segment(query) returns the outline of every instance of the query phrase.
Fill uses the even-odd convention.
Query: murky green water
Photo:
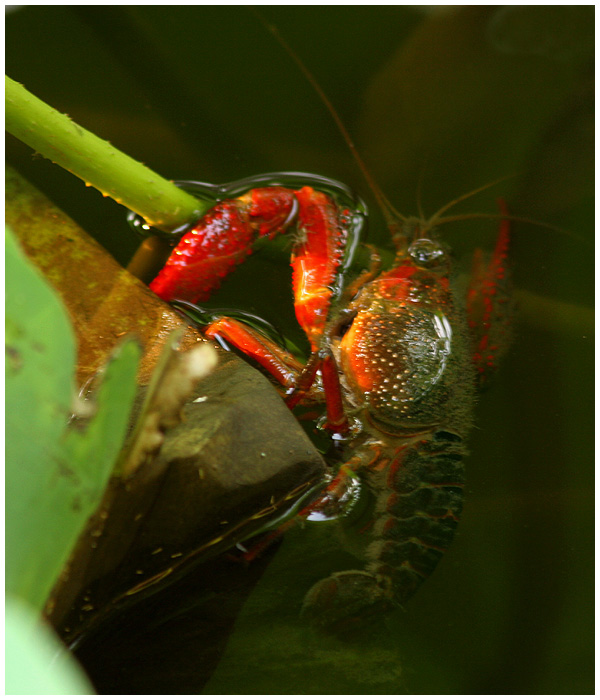
[[[585,7],[446,7],[440,15],[423,14],[413,6],[274,7],[263,9],[319,79],[387,195],[404,214],[416,213],[420,180],[422,207],[429,213],[459,195],[507,174],[515,177],[459,206],[461,211],[495,211],[494,197],[503,195],[514,213],[574,231],[580,239],[526,224],[514,225],[513,266],[520,304],[512,348],[494,385],[479,401],[471,443],[465,511],[457,539],[431,579],[403,610],[361,639],[343,642],[311,636],[295,620],[304,592],[321,575],[352,562],[331,529],[315,526],[291,532],[247,601],[207,685],[196,690],[209,693],[485,693],[592,693],[593,473],[592,428],[593,269],[592,198],[592,9]],[[364,181],[322,103],[287,55],[247,8],[209,6],[93,7],[35,6],[14,11],[7,19],[7,74],[78,122],[170,178],[225,182],[267,171],[309,171],[341,180],[360,191],[374,209],[369,241],[389,247],[388,238]],[[9,161],[125,263],[135,248],[121,209],[46,161],[31,158],[28,148],[9,140]],[[244,303],[276,323],[300,343],[286,294],[288,269],[281,254],[249,262],[223,290],[219,305]],[[171,672],[172,692],[193,691],[194,669],[206,661],[204,651],[194,648],[194,624],[170,630],[172,655],[155,643],[145,658],[139,645],[135,661],[140,677],[163,663]],[[491,246],[494,222],[457,223],[445,233],[465,271],[474,246]],[[160,624],[147,633],[160,636]]]

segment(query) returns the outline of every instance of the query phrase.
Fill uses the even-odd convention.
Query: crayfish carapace
[[[207,299],[230,269],[245,259],[255,240],[294,230],[292,257],[295,314],[310,343],[311,355],[305,364],[260,331],[239,319],[216,317],[203,329],[208,338],[222,338],[258,362],[285,389],[288,406],[324,401],[327,415],[321,426],[344,446],[344,456],[321,495],[302,511],[305,515],[323,512],[328,517],[344,508],[356,474],[372,497],[371,531],[364,570],[336,572],[315,584],[305,598],[304,613],[325,629],[341,628],[367,614],[403,604],[434,569],[453,538],[462,509],[465,443],[470,428],[478,374],[483,376],[495,365],[500,344],[494,320],[503,314],[497,308],[508,303],[506,260],[509,239],[508,216],[503,209],[495,253],[487,266],[476,256],[475,273],[465,300],[456,298],[449,253],[432,230],[448,207],[427,221],[389,217],[397,253],[390,269],[381,272],[379,257],[373,252],[370,267],[347,286],[341,285],[341,272],[348,268],[347,248],[355,248],[355,222],[362,216],[360,205],[352,205],[343,186],[331,182],[327,192],[314,189],[326,181],[315,175],[271,174],[262,178],[271,183],[218,203],[181,240],[150,287],[163,299],[195,302]],[[297,187],[278,185],[295,180]]]

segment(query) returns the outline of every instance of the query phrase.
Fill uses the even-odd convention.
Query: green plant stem
[[[163,231],[170,232],[196,220],[210,207],[209,203],[200,201],[98,137],[75,123],[66,115],[60,113],[30,93],[22,86],[7,76],[5,80],[5,114],[7,131],[47,158],[64,168],[101,192],[143,217],[148,224]]]

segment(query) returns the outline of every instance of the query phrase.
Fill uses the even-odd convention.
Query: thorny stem
[[[7,131],[47,158],[64,168],[101,192],[143,217],[148,224],[165,232],[171,232],[197,220],[211,205],[200,201],[90,132],[86,130],[30,93],[20,84],[6,77],[5,84],[5,114]]]

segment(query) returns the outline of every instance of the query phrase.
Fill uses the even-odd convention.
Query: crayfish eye
[[[446,252],[439,243],[427,238],[419,238],[412,243],[409,247],[408,252],[415,264],[421,267],[430,268],[442,264],[446,262]]]

